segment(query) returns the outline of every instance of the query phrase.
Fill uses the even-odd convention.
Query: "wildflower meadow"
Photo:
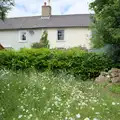
[[[102,85],[95,84],[94,82],[90,81],[83,82],[78,78],[73,77],[75,76],[65,74],[64,72],[59,74],[55,75],[51,72],[38,72],[34,70],[30,72],[25,72],[19,71],[15,72],[8,70],[1,70],[0,73],[0,120],[120,120],[120,98],[119,94],[114,94],[108,90],[105,90],[104,86]]]

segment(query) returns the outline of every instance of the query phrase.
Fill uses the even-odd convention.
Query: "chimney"
[[[47,5],[47,3],[45,1],[44,4],[42,7],[42,17],[50,17],[51,15],[51,13],[52,9],[50,5]]]

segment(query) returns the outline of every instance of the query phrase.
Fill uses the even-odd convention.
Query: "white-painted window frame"
[[[26,30],[20,30],[19,33],[19,41],[20,43],[24,43],[28,42],[28,31]],[[26,40],[22,40],[21,37],[21,35],[24,31],[26,34]]]
[[[65,30],[63,29],[58,29],[57,32],[57,42],[65,42]],[[58,37],[58,32],[60,31],[64,31],[64,35],[63,38],[64,36],[63,40],[59,40]]]

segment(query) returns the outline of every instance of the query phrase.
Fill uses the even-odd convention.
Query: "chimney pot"
[[[48,3],[44,2],[44,6],[47,6],[47,4]]]

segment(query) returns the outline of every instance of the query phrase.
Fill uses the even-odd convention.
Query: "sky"
[[[94,0],[51,0],[52,12],[53,15],[59,15],[74,14],[85,14],[92,13],[89,9],[89,3],[93,1]],[[45,2],[49,1],[47,0],[15,0],[15,5],[12,9],[10,12],[9,10],[8,17],[14,17],[29,16],[34,16],[41,15],[41,7],[44,3]]]

